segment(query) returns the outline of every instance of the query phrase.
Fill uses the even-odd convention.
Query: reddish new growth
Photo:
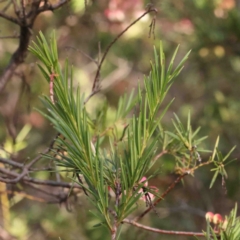
[[[58,76],[58,74],[54,73],[53,69],[52,72],[49,76],[50,78],[49,88],[50,92],[50,98],[53,104],[55,103],[54,100],[54,88],[53,90],[54,86],[54,78]]]

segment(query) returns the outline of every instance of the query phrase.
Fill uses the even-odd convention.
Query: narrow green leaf
[[[213,152],[211,159],[213,161],[215,158],[215,154],[216,156],[217,149],[219,142],[219,135],[216,140],[216,141]]]
[[[209,188],[211,189],[216,180],[217,176],[218,176],[219,172],[217,169],[214,175],[210,184],[210,187]]]

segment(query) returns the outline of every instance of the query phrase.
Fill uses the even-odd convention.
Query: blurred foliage
[[[129,30],[112,48],[103,67],[102,82],[103,91],[93,98],[89,103],[94,110],[94,101],[108,102],[114,111],[120,95],[136,86],[138,80],[149,71],[150,67],[149,61],[152,57],[152,45],[157,43],[159,39],[163,41],[168,63],[171,54],[177,45],[181,45],[179,59],[191,48],[192,53],[177,81],[170,91],[169,99],[176,98],[170,110],[187,119],[187,114],[191,109],[193,129],[201,124],[203,135],[209,136],[205,147],[210,149],[214,146],[216,137],[221,134],[220,148],[226,154],[234,145],[238,146],[240,142],[240,132],[238,111],[240,107],[239,95],[240,49],[239,41],[240,33],[240,0],[162,0],[152,2],[159,12],[156,18],[155,39],[148,37],[149,25],[151,19],[150,15]],[[40,15],[36,20],[33,30],[33,41],[40,29],[47,37],[54,28],[56,30],[60,52],[60,60],[64,61],[67,56],[70,63],[74,65],[75,81],[76,87],[79,83],[85,93],[89,94],[96,70],[96,64],[80,52],[82,51],[92,58],[97,60],[99,52],[99,42],[103,51],[111,40],[145,8],[147,1],[128,1],[131,6],[120,6],[120,12],[113,14],[108,0],[88,1],[86,12],[83,4],[76,6],[80,1],[75,1],[53,13],[49,12]],[[198,231],[206,227],[204,216],[206,211],[220,212],[223,216],[228,213],[240,196],[239,185],[240,176],[239,167],[239,162],[235,161],[227,167],[228,178],[226,182],[227,195],[222,184],[222,179],[218,178],[214,188],[208,189],[213,176],[206,174],[207,170],[203,169],[196,173],[197,178],[187,177],[182,185],[178,185],[172,194],[167,197],[157,209],[159,217],[154,212],[142,221],[151,226],[165,229]],[[50,124],[41,115],[36,112],[34,108],[43,108],[39,98],[42,93],[48,93],[48,85],[41,77],[35,63],[36,59],[29,54],[26,62],[18,69],[19,73],[24,73],[25,81],[19,76],[15,75],[0,97],[0,140],[3,146],[10,137],[14,140],[25,124],[30,124],[32,128],[29,134],[27,148],[18,152],[14,159],[20,161],[33,156],[49,145],[55,134]],[[49,205],[22,198],[13,205],[11,225],[23,229],[24,233],[18,233],[19,239],[59,239],[77,239],[105,239],[107,232],[103,229],[91,230],[96,221],[86,210],[88,202],[83,198],[76,200],[71,199],[73,207],[72,213],[68,213],[63,206]],[[160,164],[162,171],[156,178],[151,180],[151,184],[159,187],[160,193],[164,191],[173,180],[175,175],[171,170],[174,163],[170,156],[166,156]],[[6,66],[14,48],[16,48],[18,39],[0,39],[0,74]],[[139,239],[151,238],[156,239],[166,239],[166,237],[136,229],[131,226],[123,226],[123,239],[134,239],[137,235]],[[18,30],[15,25],[1,18],[0,36],[15,35]],[[170,124],[174,114],[169,114],[164,118],[165,124]],[[240,152],[238,147],[233,153],[234,157],[239,158]],[[167,239],[176,239],[176,237],[167,236]],[[192,239],[184,236],[177,239]]]

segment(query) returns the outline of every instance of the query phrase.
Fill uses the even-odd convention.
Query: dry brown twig
[[[146,15],[152,12],[153,12],[156,14],[158,12],[157,9],[152,6],[149,6],[145,12],[140,16],[136,19],[130,24],[114,38],[115,39],[111,42],[110,43],[105,50],[98,64],[98,66],[95,77],[93,82],[92,89],[92,90],[88,97],[86,98],[84,103],[86,104],[92,96],[93,96],[100,91],[100,76],[102,65],[106,58],[109,51],[112,47],[122,35],[123,35],[134,25],[138,22]]]
[[[3,71],[2,75],[0,77],[0,92],[2,92],[7,84],[16,73],[17,68],[23,63],[27,55],[27,51],[28,47],[31,37],[32,30],[37,16],[43,12],[48,11],[53,11],[61,7],[72,0],[60,0],[52,5],[49,1],[36,0],[28,1],[27,3],[22,0],[19,1],[13,0],[7,3],[0,11],[0,19],[2,18],[10,22],[19,26],[19,34],[12,36],[6,36],[1,37],[2,39],[13,38],[19,38],[19,43],[17,48],[13,54],[8,64]],[[30,168],[35,164],[42,158],[42,154],[40,154],[38,156],[25,165],[14,161],[10,159],[6,159],[0,158],[0,162],[2,162],[6,167],[0,169],[1,176],[0,181],[12,185],[14,185],[20,182],[27,183],[33,183],[39,185],[45,185],[54,187],[71,188],[80,188],[79,185],[59,181],[47,180],[41,180],[29,177],[29,173],[34,171]],[[14,11],[14,15],[7,14],[7,10],[12,7]],[[43,154],[49,152],[53,146],[54,142],[53,142],[50,147],[45,150]],[[20,173],[15,168],[22,170]],[[53,81],[54,76],[51,78]]]
[[[59,0],[56,4],[51,4],[47,1],[43,1],[45,3],[41,6],[42,0],[34,0],[29,3],[28,10],[26,10],[23,0],[20,1],[20,5],[14,0],[12,2],[14,10],[15,16],[11,16],[5,13],[3,8],[0,12],[0,17],[13,23],[18,25],[20,29],[19,30],[20,34],[19,35],[19,43],[18,47],[14,53],[13,53],[11,58],[7,66],[0,77],[0,92],[2,92],[7,84],[11,79],[15,71],[24,61],[26,57],[27,53],[27,49],[30,41],[32,29],[34,25],[35,20],[40,13],[47,11],[53,11],[61,7],[67,3],[72,0]]]
[[[205,236],[204,233],[200,232],[193,232],[179,231],[165,230],[154,228],[138,223],[135,221],[127,219],[124,219],[123,222],[145,230],[161,234],[173,235],[184,236],[194,236],[203,237]]]

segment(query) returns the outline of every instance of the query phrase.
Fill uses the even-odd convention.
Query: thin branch
[[[50,193],[44,193],[51,196],[52,198],[56,198],[55,199],[47,200],[43,198],[37,197],[33,195],[28,194],[22,191],[14,191],[8,190],[6,191],[0,191],[0,194],[6,193],[14,195],[19,195],[25,198],[35,201],[47,203],[53,204],[66,202],[66,201],[68,197],[68,193],[52,194],[50,195]],[[37,188],[37,191],[41,191],[42,190]]]
[[[25,182],[25,184],[30,186],[33,189],[39,193],[39,192],[47,196],[51,196],[50,197],[55,199],[51,200],[48,200],[44,199],[46,203],[52,203],[50,204],[57,203],[64,203],[66,204],[66,208],[68,211],[68,206],[67,201],[70,196],[70,191],[71,193],[71,195],[75,195],[76,198],[76,194],[80,191],[75,188],[74,189],[70,188],[69,191],[69,192],[64,191],[64,190],[56,194],[57,193],[53,193],[53,191],[49,192],[44,190],[43,188],[39,188],[35,186],[31,183],[29,183]],[[34,195],[33,197],[35,197]],[[30,196],[31,198],[31,195]]]
[[[21,18],[20,13],[21,13],[20,9],[17,3],[16,4],[16,0],[12,0],[13,5],[14,7],[14,11],[16,15],[17,15],[20,20]]]
[[[58,133],[54,139],[53,139],[48,148],[47,148],[40,154],[35,158],[32,160],[31,165],[29,168],[29,170],[34,171],[53,170],[51,168],[37,169],[30,168],[35,162],[35,161],[39,160],[42,156],[42,154],[46,154],[51,151],[55,142],[56,141],[60,134]],[[19,168],[24,168],[24,164],[20,163],[17,162],[12,160],[0,157],[0,162]],[[11,154],[10,152],[9,154]]]
[[[20,24],[19,23],[18,19],[10,16],[6,14],[2,11],[0,11],[0,17],[1,17],[7,20],[16,24]]]
[[[38,9],[37,14],[42,13],[40,12],[49,11],[47,10],[53,11],[61,7],[65,4],[71,1],[72,0],[60,0],[58,3],[54,4],[49,4],[48,2],[44,2],[46,3],[41,7]]]
[[[20,0],[21,7],[22,9],[23,19],[27,20],[26,19],[26,15],[24,1],[22,0]]]
[[[98,67],[94,80],[92,88],[92,92],[91,93],[86,99],[84,103],[86,104],[90,98],[98,92],[101,90],[99,88],[100,74],[102,66],[103,63],[108,53],[111,48],[120,37],[130,28],[134,25],[146,15],[151,12],[153,12],[157,13],[157,9],[153,8],[154,7],[149,7],[142,15],[135,20],[119,34],[118,34],[115,38],[108,46],[104,52],[103,56],[100,61]]]
[[[7,183],[11,183],[14,184],[20,181],[21,180],[34,183],[37,184],[54,186],[55,187],[64,187],[69,188],[73,187],[83,189],[77,184],[71,184],[63,182],[59,182],[43,180],[33,179],[35,178],[26,177],[26,176],[29,172],[32,166],[39,160],[43,157],[43,154],[47,154],[52,148],[55,142],[59,135],[60,134],[58,134],[51,143],[49,147],[47,148],[40,154],[36,157],[29,163],[26,165],[19,163],[14,162],[14,161],[3,158],[0,158],[0,162],[19,168],[23,169],[21,173],[20,174],[9,170],[5,168],[0,168],[0,172],[10,176],[15,177],[14,179],[10,179],[0,178],[0,181]]]
[[[8,65],[5,69],[0,79],[0,93],[2,92],[5,87],[7,83],[11,78],[13,76],[14,72],[19,65],[24,62],[24,60],[27,54],[27,50],[29,43],[31,35],[31,30],[33,25],[36,18],[40,13],[48,10],[52,10],[52,11],[59,8],[71,0],[62,0],[57,3],[52,5],[46,4],[44,4],[41,8],[40,6],[41,0],[36,0],[31,2],[31,8],[27,15],[24,11],[24,15],[26,16],[21,16],[21,11],[15,0],[11,1],[13,2],[15,13],[18,17],[18,19],[16,18],[11,17],[4,13],[5,12],[0,11],[0,17],[5,18],[5,19],[17,24],[20,26],[20,34],[19,39],[20,37],[19,45],[17,49],[12,56]]]
[[[50,180],[41,180],[25,176],[25,177],[22,178],[22,181],[30,182],[35,184],[42,185],[46,185],[54,187],[74,188],[83,189],[77,184],[63,182],[59,182]],[[1,172],[7,175],[17,177],[19,176],[19,174],[15,172],[13,172],[4,168],[0,168],[0,172]],[[0,181],[2,182],[9,183],[9,179],[7,179],[0,177]]]
[[[7,159],[0,157],[0,162],[6,164],[19,168],[23,168],[24,166],[24,164],[20,163],[17,162],[9,159]]]
[[[125,223],[130,224],[137,227],[148,231],[155,232],[161,234],[173,235],[184,236],[193,236],[204,237],[205,235],[204,233],[198,232],[191,232],[179,231],[165,230],[154,228],[141,224],[138,223],[132,220],[126,219],[125,219],[121,222]]]
[[[36,168],[29,168],[29,172],[36,172],[45,171],[49,171],[50,172],[51,171],[52,172],[57,170],[53,167],[48,166],[50,167]]]
[[[7,183],[15,183],[19,182],[22,178],[29,173],[29,168],[33,165],[39,160],[42,158],[42,155],[39,155],[36,157],[29,163],[23,167],[23,170],[21,174],[18,174],[18,175],[15,179],[7,180],[5,182],[7,181]],[[41,154],[46,154],[49,150],[49,148],[48,148]]]
[[[29,23],[33,24],[34,22],[34,21],[38,15],[38,14],[37,10],[38,11],[40,7],[41,0],[34,0],[33,2],[32,0],[31,7],[31,8],[27,14],[26,17],[29,21]]]
[[[84,105],[88,102],[90,98],[100,91],[100,89],[96,89],[92,91],[89,96],[85,99],[84,104]]]
[[[211,164],[213,161],[211,160],[206,162],[201,163],[194,167],[188,170],[191,172],[192,173],[199,168],[203,166]]]
[[[163,150],[163,151],[159,153],[159,154],[155,156],[153,160],[154,162],[164,155],[168,153],[168,151],[167,150]]]
[[[34,192],[38,192],[39,194],[39,192],[45,195],[52,196],[50,197],[55,197],[55,198],[57,197],[56,194],[53,193],[53,191],[49,192],[44,189],[46,188],[41,188],[37,187],[33,184],[29,182],[25,182],[27,183],[23,183],[25,184],[29,186],[30,186],[31,189],[34,189]]]
[[[30,39],[31,33],[28,27],[27,26],[24,26],[20,27],[20,40],[19,45],[17,49],[12,56],[8,66],[7,66],[0,79],[0,92],[2,92],[8,80],[9,81],[10,80],[14,73],[14,72],[19,65],[23,62],[27,54],[27,50]]]
[[[105,51],[101,60],[99,64],[99,68],[98,66],[97,72],[95,77],[94,82],[92,89],[93,91],[96,87],[96,85],[98,80],[100,76],[100,71],[103,63],[109,51],[116,41],[130,28],[134,25],[146,15],[151,12],[156,12],[158,11],[154,8],[150,8],[146,11],[139,17],[135,20],[127,27],[118,35],[115,38],[108,46]]]
[[[167,194],[173,189],[174,189],[175,185],[181,181],[185,176],[189,174],[189,172],[185,172],[185,173],[179,176],[167,189],[156,201],[147,208],[144,212],[134,219],[134,221],[137,221],[142,218],[152,209],[161,201],[162,201]]]

